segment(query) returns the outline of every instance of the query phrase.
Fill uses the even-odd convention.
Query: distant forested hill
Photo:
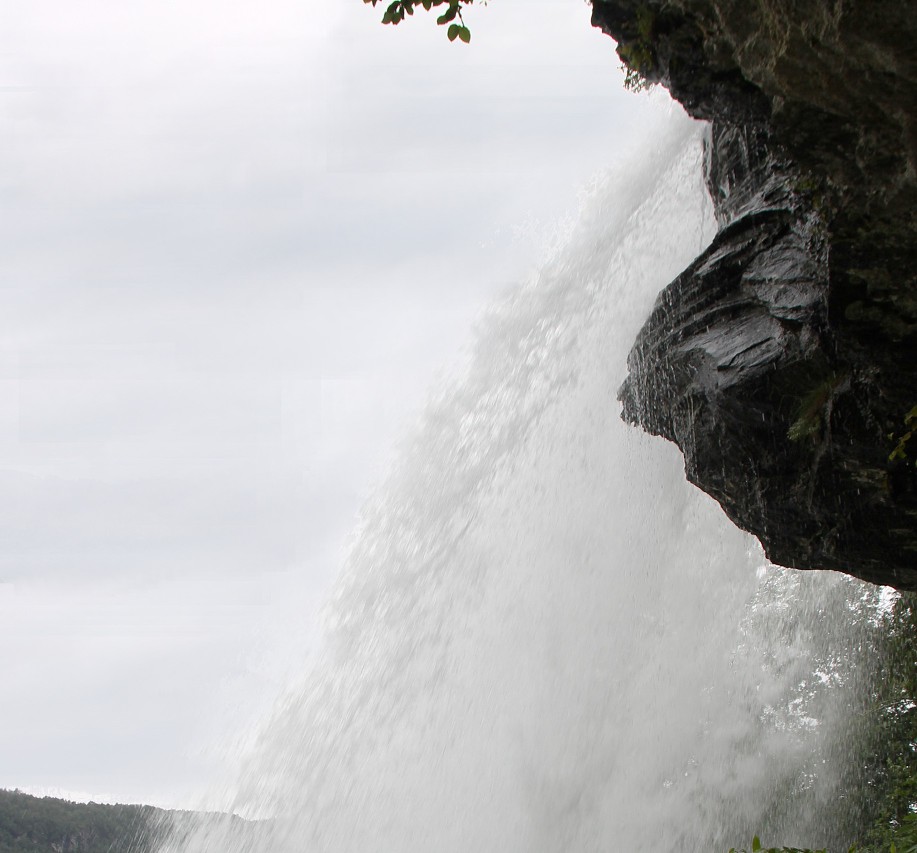
[[[160,819],[168,813],[150,806],[128,805],[82,804],[49,797],[40,798],[15,791],[0,790],[0,853],[149,853],[159,832]]]
[[[244,820],[236,815],[186,811],[170,811],[142,805],[113,805],[93,803],[76,803],[49,797],[37,797],[20,792],[0,789],[0,853],[152,853],[159,841],[167,838],[181,850],[184,838],[205,821],[209,828],[239,839],[248,839],[253,831],[264,830],[264,823]]]
[[[165,815],[164,811],[148,806],[130,805],[82,804],[49,797],[40,798],[15,791],[0,790],[0,853],[129,853],[148,853],[158,832],[159,819]]]

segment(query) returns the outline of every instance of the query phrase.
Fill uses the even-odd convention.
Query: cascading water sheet
[[[827,722],[843,704],[842,689],[800,701],[799,685],[818,653],[806,627],[830,592],[843,608],[866,593],[847,580],[766,570],[758,543],[732,527],[715,503],[686,483],[678,450],[621,423],[615,393],[624,377],[626,354],[657,293],[703,249],[716,228],[702,179],[703,129],[675,111],[640,166],[599,181],[569,242],[532,282],[497,307],[482,326],[468,375],[429,404],[421,427],[363,517],[331,607],[325,657],[267,721],[234,791],[237,810],[269,819],[240,834],[224,821],[183,831],[171,850],[330,853],[568,853],[574,851],[722,850],[766,829],[798,839],[821,828],[809,805],[838,795],[836,773],[810,780],[806,768],[829,753],[839,728]]]

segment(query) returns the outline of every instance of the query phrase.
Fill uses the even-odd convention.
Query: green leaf
[[[754,836],[752,843],[752,849],[753,853],[761,850],[761,844],[760,840],[758,836]]]
[[[449,40],[454,41],[459,34],[461,27],[457,24],[451,24],[448,29],[447,34]]]
[[[465,26],[460,26],[458,33],[459,38],[466,44],[470,43],[471,38],[471,34],[469,29]]]
[[[458,5],[451,5],[444,14],[437,18],[437,23],[441,25],[448,23],[454,19],[458,12]]]

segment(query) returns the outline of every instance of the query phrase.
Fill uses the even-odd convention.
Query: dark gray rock
[[[710,248],[662,293],[629,358],[630,374],[620,392],[625,418],[680,445],[689,479],[717,499],[731,519],[760,538],[771,561],[790,567],[838,569],[874,582],[917,590],[917,435],[906,447],[906,459],[888,459],[905,430],[903,418],[917,402],[917,176],[914,171],[914,68],[917,16],[900,14],[903,4],[878,1],[791,4],[774,18],[773,3],[714,0],[671,0],[665,3],[594,0],[594,22],[615,37],[648,78],[664,83],[694,116],[712,120],[707,180],[721,229]]]

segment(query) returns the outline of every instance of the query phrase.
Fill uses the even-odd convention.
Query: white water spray
[[[656,294],[702,250],[716,227],[701,178],[702,133],[684,117],[673,115],[668,133],[637,169],[599,186],[571,240],[534,282],[501,305],[484,325],[467,378],[430,404],[422,427],[364,517],[332,604],[326,656],[266,724],[234,794],[241,813],[274,818],[241,835],[224,821],[200,826],[169,848],[190,851],[252,850],[261,853],[538,853],[724,850],[765,829],[797,844],[822,828],[814,807],[842,796],[841,775],[830,762],[844,704],[844,677],[829,671],[830,691],[806,688],[820,652],[809,623],[835,599],[842,614],[869,592],[843,578],[766,569],[759,545],[731,525],[715,503],[685,482],[678,450],[621,423],[615,393],[624,377],[626,354]]]

